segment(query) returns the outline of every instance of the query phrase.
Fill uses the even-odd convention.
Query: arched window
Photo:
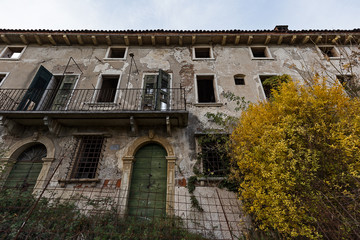
[[[16,188],[29,191],[33,189],[35,185],[43,164],[42,158],[46,157],[47,153],[46,147],[42,144],[37,144],[29,147],[20,154],[17,158],[16,162],[12,168],[6,181],[4,186],[7,188]]]

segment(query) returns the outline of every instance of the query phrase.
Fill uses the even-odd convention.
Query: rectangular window
[[[201,103],[215,103],[216,101],[215,95],[214,80],[214,76],[210,75],[211,76],[196,76],[197,86],[198,102]]]
[[[262,46],[258,47],[250,47],[251,53],[253,59],[272,59],[272,57],[269,50],[266,46]]]
[[[108,59],[121,60],[125,60],[126,58],[127,51],[127,47],[109,47],[106,54],[105,58]]]
[[[4,81],[8,74],[6,73],[0,73],[0,87],[2,85]]]
[[[235,86],[236,85],[245,85],[245,75],[241,74],[236,74],[238,75],[234,75]]]
[[[338,80],[342,85],[346,85],[346,84],[350,83],[353,78],[353,76],[351,75],[336,75],[336,77]]]
[[[202,163],[203,172],[206,176],[211,177],[211,176],[215,177],[224,176],[229,173],[229,166],[230,160],[225,147],[228,137],[227,135],[206,135],[199,138],[198,141],[200,149],[198,156]]]
[[[259,75],[260,80],[263,88],[264,93],[266,98],[269,99],[271,96],[272,85],[267,81],[265,81],[271,78],[277,76],[275,75]]]
[[[76,154],[75,162],[71,176],[76,179],[85,178],[93,179],[97,177],[97,171],[102,155],[104,144],[104,136],[80,136],[79,142]]]
[[[101,85],[98,93],[97,102],[114,102],[115,100],[117,90],[119,81],[119,75],[102,75],[101,80]]]
[[[193,59],[213,59],[213,55],[212,48],[208,46],[201,46],[199,47],[193,47]]]
[[[324,57],[333,58],[338,58],[340,56],[339,53],[335,47],[336,46],[318,46],[319,50],[320,50]]]
[[[25,47],[21,46],[8,46],[1,52],[0,57],[1,58],[6,59],[10,59],[15,60],[19,59],[23,53],[25,49]]]

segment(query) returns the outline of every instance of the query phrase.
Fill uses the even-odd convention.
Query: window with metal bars
[[[224,146],[228,137],[229,136],[218,136],[214,135],[210,136],[206,135],[207,136],[202,136],[199,140],[200,147],[201,153],[200,151],[199,156],[202,162],[203,173],[208,176],[212,176],[217,177],[224,176],[228,174],[229,164],[229,158],[225,147]]]
[[[99,163],[101,159],[104,145],[104,136],[81,136],[79,140],[80,140],[78,146],[76,154],[76,158],[71,177],[76,179],[85,178],[89,178],[89,179],[97,177],[97,171]]]

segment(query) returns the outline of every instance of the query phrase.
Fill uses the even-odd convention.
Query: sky
[[[0,29],[40,29],[63,30],[81,30],[85,29],[94,30],[154,30],[158,29],[173,30],[257,30],[272,29],[277,25],[288,25],[290,30],[313,29],[349,29],[360,28],[360,0],[233,0],[0,0],[0,6],[2,10],[0,17]]]

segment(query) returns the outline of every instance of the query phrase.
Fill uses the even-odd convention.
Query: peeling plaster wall
[[[177,156],[176,178],[185,177],[192,175],[192,168],[196,161],[194,132],[215,126],[204,116],[208,112],[216,113],[220,112],[233,115],[238,113],[234,113],[234,105],[226,102],[221,93],[229,91],[244,97],[246,101],[254,102],[264,99],[261,83],[258,76],[263,75],[288,74],[297,80],[302,80],[299,74],[306,64],[310,67],[315,67],[321,62],[336,74],[333,68],[324,60],[319,52],[315,47],[310,45],[300,46],[274,45],[269,47],[272,58],[264,60],[256,60],[251,58],[250,48],[246,46],[229,46],[213,45],[213,51],[214,59],[204,60],[192,60],[192,48],[188,46],[181,47],[177,46],[128,46],[128,53],[133,53],[138,72],[133,63],[130,75],[131,57],[126,56],[126,60],[114,60],[104,59],[107,51],[107,46],[39,46],[29,45],[20,60],[1,60],[0,72],[10,72],[1,88],[27,88],[41,64],[54,74],[62,74],[65,70],[69,73],[81,74],[77,85],[78,89],[90,89],[97,86],[101,74],[121,74],[120,88],[142,88],[143,75],[147,73],[157,73],[160,68],[172,75],[172,88],[185,87],[187,107],[189,113],[189,122],[187,128],[175,128],[171,137],[167,138],[173,146]],[[109,146],[118,145],[119,150],[108,150],[109,154],[104,156],[104,169],[100,171],[99,177],[114,176],[120,177],[122,165],[120,160],[129,144],[130,140],[126,129],[111,129],[113,137],[108,140]],[[196,80],[195,74],[213,74],[216,84],[217,105],[209,104],[203,107],[197,105]],[[245,74],[245,85],[235,85],[233,76],[237,74]],[[165,135],[163,129],[157,134]],[[76,63],[69,61],[71,56]],[[6,46],[1,44],[0,49]],[[147,134],[143,129],[142,134]]]
[[[79,132],[86,132],[90,133],[105,132],[111,136],[106,139],[105,149],[98,173],[100,181],[95,187],[90,184],[67,184],[64,188],[71,189],[86,187],[90,191],[97,189],[113,189],[98,194],[116,197],[118,193],[116,189],[122,177],[123,163],[122,159],[126,154],[132,143],[139,137],[148,135],[150,130],[154,130],[155,134],[164,138],[172,145],[176,157],[175,170],[175,184],[193,175],[193,167],[196,162],[196,155],[195,132],[215,126],[204,116],[208,112],[216,113],[220,112],[232,115],[240,115],[234,111],[234,105],[226,102],[221,93],[229,91],[244,97],[246,101],[254,102],[264,99],[261,83],[258,75],[269,75],[290,74],[294,79],[302,81],[299,73],[304,70],[304,65],[320,70],[319,62],[325,65],[336,75],[334,68],[322,59],[321,55],[314,46],[295,46],[280,45],[268,46],[273,59],[259,60],[251,59],[250,47],[246,46],[213,46],[214,59],[204,60],[192,60],[192,47],[166,46],[128,46],[128,53],[133,53],[138,72],[133,64],[130,72],[131,59],[128,55],[125,60],[105,60],[107,46],[37,46],[29,45],[20,60],[1,60],[0,71],[10,73],[0,88],[28,88],[38,68],[41,64],[54,74],[63,74],[64,71],[76,74],[81,74],[77,85],[77,89],[91,89],[97,86],[100,74],[121,74],[120,88],[141,88],[144,74],[149,73],[157,73],[160,68],[172,74],[172,88],[185,87],[187,107],[189,114],[188,126],[183,128],[173,127],[171,136],[166,135],[166,125],[154,126],[140,126],[137,136],[130,135],[129,126],[123,127],[64,127],[58,137],[50,134],[45,126],[39,127],[29,127],[16,137],[10,134],[0,126],[1,137],[0,142],[4,148],[9,148],[17,141],[23,138],[31,136],[36,132],[53,140],[55,145],[56,160],[52,164],[46,179],[50,178],[51,173],[62,158],[64,159],[61,166],[56,172],[50,184],[50,188],[59,188],[58,180],[67,178],[75,150],[75,144],[73,134]],[[204,106],[197,105],[196,81],[195,74],[214,74],[216,86],[217,105],[211,104]],[[245,74],[245,85],[235,85],[233,77],[237,74]],[[204,194],[214,190],[203,188]],[[71,56],[76,62],[69,61]],[[185,189],[177,189],[178,193]],[[0,50],[6,45],[0,45]]]
[[[121,74],[120,88],[142,88],[143,75],[147,73],[156,73],[160,68],[172,74],[172,88],[184,87],[186,91],[187,110],[189,111],[189,123],[187,129],[173,129],[173,136],[169,139],[178,154],[178,163],[183,175],[188,176],[195,161],[193,132],[213,126],[204,115],[208,112],[222,112],[228,114],[241,114],[233,111],[234,104],[227,103],[221,93],[229,91],[239,96],[244,96],[246,101],[255,102],[264,98],[261,84],[258,75],[290,74],[295,80],[301,80],[299,73],[304,68],[303,64],[308,64],[308,67],[315,67],[317,63],[321,62],[336,74],[333,68],[324,60],[319,52],[315,47],[310,45],[300,46],[274,45],[268,47],[273,59],[263,60],[257,60],[251,59],[250,47],[246,46],[225,46],[217,45],[213,46],[214,59],[204,60],[192,60],[192,48],[188,46],[181,47],[177,46],[128,46],[128,53],[134,53],[134,60],[139,71],[137,74],[134,63],[129,76],[131,58],[126,55],[126,60],[120,61],[104,59],[108,48],[104,46],[51,46],[45,45],[41,46],[29,45],[20,60],[1,60],[0,72],[10,72],[1,88],[27,88],[41,64],[54,74],[62,74],[65,70],[70,73],[81,74],[77,87],[81,89],[90,89],[97,85],[101,74]],[[197,99],[195,74],[213,74],[216,82],[216,90],[217,102],[223,105],[209,105],[205,107],[196,106]],[[235,85],[233,76],[237,74],[245,74],[245,85]],[[111,157],[119,158],[129,139],[117,139],[121,142],[120,150]],[[114,171],[108,170],[99,176],[118,174]],[[124,130],[117,130],[116,136],[125,136]],[[110,161],[105,156],[105,163],[111,165]],[[69,61],[71,56],[76,62]],[[115,139],[111,144],[118,144]],[[121,170],[121,162],[117,164]],[[1,44],[0,49],[6,46]],[[177,176],[182,175],[177,172]]]

